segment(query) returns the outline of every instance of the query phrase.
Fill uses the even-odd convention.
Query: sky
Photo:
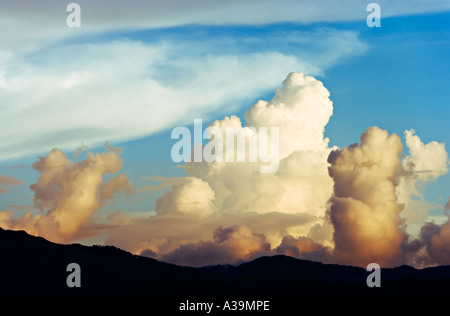
[[[450,244],[448,152],[449,136],[449,101],[450,5],[447,1],[379,1],[381,27],[368,27],[368,3],[363,1],[240,1],[80,1],[80,27],[68,27],[66,3],[59,1],[0,1],[0,28],[14,30],[0,35],[0,228],[21,229],[59,243],[110,244],[131,252],[178,264],[197,266],[222,263],[234,264],[264,255],[283,254],[305,259],[365,266],[372,261],[386,267],[407,264],[419,267],[450,263]],[[194,119],[223,132],[229,127],[251,134],[251,127],[258,128],[254,135],[261,137],[263,128],[279,128],[277,143],[279,159],[275,173],[260,173],[263,162],[174,162],[170,153],[177,140],[171,137],[173,128],[185,126],[194,134]]]

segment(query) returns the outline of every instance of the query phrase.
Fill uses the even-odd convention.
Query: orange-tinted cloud
[[[100,200],[110,200],[115,196],[120,193],[124,193],[127,195],[131,195],[135,193],[135,189],[132,183],[129,179],[125,174],[122,173],[117,176],[110,179],[106,182],[101,185],[100,190],[99,196]]]
[[[22,181],[17,179],[13,177],[8,176],[4,176],[0,175],[0,194],[7,193],[9,190],[3,186],[16,186],[22,184]]]
[[[39,235],[58,242],[67,242],[72,240],[84,224],[88,222],[100,206],[99,195],[103,198],[109,198],[125,184],[126,188],[130,186],[123,174],[117,178],[113,178],[102,187],[102,175],[117,173],[122,167],[123,161],[116,152],[111,150],[98,154],[89,154],[87,158],[80,162],[71,162],[65,154],[58,149],[53,149],[48,155],[39,159],[32,167],[40,173],[38,181],[30,186],[34,193],[34,206],[43,213],[34,215],[30,211],[21,218],[12,218],[12,212],[8,211],[1,212],[1,227],[9,229],[22,229],[34,235]]]
[[[308,237],[300,237],[296,238],[290,235],[286,235],[283,239],[281,243],[274,251],[275,253],[280,254],[291,256],[296,258],[324,262],[329,262],[331,259],[331,248],[325,247]]]
[[[247,226],[234,226],[230,227],[219,227],[214,230],[212,241],[201,241],[194,243],[186,244],[181,246],[172,252],[163,256],[161,260],[192,266],[201,266],[219,264],[226,262],[231,263],[238,263],[242,261],[250,260],[263,255],[270,254],[270,244],[266,242],[264,235],[253,233]]]
[[[421,240],[425,248],[428,255],[427,262],[431,264],[450,265],[450,218],[448,212],[450,209],[450,196],[444,208],[444,209],[448,218],[442,225],[438,225],[434,223],[428,223],[422,227],[421,232]]]
[[[402,144],[400,139],[396,134],[390,135],[385,131],[375,127],[367,129],[361,137],[361,145],[355,144],[331,153],[328,159],[331,165],[329,169],[330,175],[334,180],[334,195],[331,199],[330,218],[334,228],[334,240],[335,244],[334,255],[335,259],[344,263],[366,266],[368,263],[375,262],[383,266],[391,266],[402,262],[402,252],[401,247],[406,237],[401,227],[402,221],[399,215],[403,207],[397,203],[395,180],[397,176],[401,171],[400,154],[402,150]]]

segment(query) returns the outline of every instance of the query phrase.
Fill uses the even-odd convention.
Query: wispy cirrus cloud
[[[2,106],[0,121],[4,131],[0,137],[0,160],[45,152],[50,148],[73,150],[82,143],[91,147],[103,144],[106,140],[115,142],[137,139],[174,126],[189,123],[197,116],[205,119],[238,109],[239,105],[271,90],[281,81],[285,74],[297,69],[313,74],[320,74],[343,59],[364,52],[368,46],[359,40],[357,32],[320,29],[316,31],[302,32],[287,29],[283,38],[283,32],[267,33],[251,36],[223,36],[208,40],[208,36],[197,39],[191,34],[182,41],[174,33],[159,38],[153,33],[149,33],[145,39],[136,39],[134,34],[102,36],[88,38],[75,43],[60,43],[55,46],[43,47],[32,52],[0,56],[0,99]],[[240,51],[233,49],[253,39],[255,43]],[[231,38],[223,50],[210,49]],[[266,37],[277,40],[271,46],[261,41]],[[288,45],[299,47],[291,53],[285,49]]]
[[[337,1],[329,0],[312,1],[304,0],[283,0],[279,1],[263,0],[258,1],[246,0],[223,0],[215,1],[201,0],[185,1],[181,0],[161,1],[155,0],[147,1],[133,0],[125,2],[118,0],[102,0],[98,1],[78,0],[82,11],[82,28],[76,31],[66,27],[66,7],[68,3],[55,0],[45,0],[37,2],[30,0],[23,1],[3,1],[0,8],[0,29],[14,29],[16,32],[1,32],[0,37],[0,47],[31,49],[44,42],[50,42],[75,35],[124,29],[151,29],[177,26],[189,24],[212,25],[258,25],[291,22],[305,24],[319,22],[358,21],[365,21],[368,14],[366,10],[368,3],[356,0]],[[415,0],[406,2],[402,0],[379,0],[383,17],[388,17],[448,11],[450,7],[449,1],[435,0]]]
[[[66,26],[66,4],[59,1],[47,0],[36,4],[30,1],[2,3],[0,14],[0,28],[17,30],[0,34],[0,99],[2,106],[0,121],[5,130],[0,137],[0,160],[45,152],[48,148],[75,149],[82,143],[91,146],[101,145],[105,140],[124,141],[140,138],[174,126],[191,122],[193,117],[210,118],[210,113],[217,115],[236,110],[237,106],[273,89],[288,72],[301,71],[313,75],[320,75],[344,59],[364,52],[367,48],[356,32],[328,29],[301,30],[286,22],[303,23],[364,20],[367,14],[364,5],[357,1],[348,1],[338,4],[333,1],[316,2],[287,0],[275,3],[271,1],[217,1],[213,2],[194,1],[187,4],[183,1],[136,1],[135,6],[117,1],[79,1],[82,9],[82,27],[74,30]],[[384,17],[449,10],[449,5],[442,1],[418,1],[413,5],[406,6],[400,1],[381,2]],[[263,25],[281,23],[269,33]]]

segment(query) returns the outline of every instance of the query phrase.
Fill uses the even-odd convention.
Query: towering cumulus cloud
[[[102,198],[110,197],[123,186],[128,187],[128,182],[121,176],[112,179],[102,187],[102,175],[118,172],[122,166],[122,160],[115,151],[110,150],[100,154],[91,154],[81,162],[71,162],[61,150],[54,149],[45,157],[41,157],[32,167],[40,173],[39,181],[29,187],[34,191],[34,204],[43,214],[34,215],[30,212],[25,214],[22,218],[16,219],[11,218],[12,213],[8,211],[0,212],[0,225],[5,228],[12,229],[22,229],[34,235],[39,235],[54,241],[64,242],[71,241],[83,225],[90,220],[94,212],[100,208],[101,200],[98,196],[101,191]]]
[[[409,153],[401,159],[402,143],[396,134],[391,135],[376,127],[370,127],[361,137],[361,142],[331,153],[328,159],[330,163],[329,172],[334,181],[334,195],[330,200],[331,204],[329,214],[334,230],[333,238],[335,245],[329,260],[363,266],[371,262],[376,262],[384,266],[393,266],[405,263],[418,266],[449,263],[450,238],[448,221],[441,226],[431,222],[424,225],[429,212],[434,206],[425,200],[421,192],[427,183],[448,172],[448,156],[444,144],[435,142],[424,144],[413,130],[405,131],[405,138]]]
[[[262,161],[250,162],[248,158],[241,162],[189,162],[184,166],[189,177],[165,182],[171,187],[155,204],[156,215],[146,219],[134,219],[124,214],[118,214],[112,217],[115,229],[109,230],[107,241],[137,253],[149,254],[154,257],[179,263],[201,264],[194,259],[194,252],[203,258],[217,258],[204,261],[212,263],[230,263],[250,258],[255,254],[267,253],[268,249],[277,247],[286,235],[305,236],[314,230],[324,243],[331,244],[331,231],[323,231],[327,202],[333,191],[333,183],[328,173],[327,158],[331,150],[328,146],[328,139],[324,138],[324,129],[332,114],[333,108],[328,91],[320,81],[300,73],[291,73],[271,101],[259,101],[245,113],[246,126],[235,115],[213,122],[210,127],[222,131],[221,135],[227,135],[226,129],[230,128],[249,137],[260,132],[260,127],[279,129],[279,162],[279,169],[274,173],[261,173],[261,166],[268,164]],[[302,247],[297,251],[304,252],[311,248]]]
[[[205,163],[188,163],[185,168],[189,176],[198,178],[208,183],[215,193],[214,205],[219,212],[234,214],[252,212],[262,214],[270,212],[277,212],[293,214],[306,213],[317,218],[308,225],[291,227],[287,230],[294,235],[307,234],[313,224],[322,223],[327,201],[332,193],[332,181],[328,174],[326,159],[331,151],[328,147],[328,139],[324,137],[324,130],[333,112],[333,107],[327,90],[320,81],[300,73],[291,73],[283,83],[283,89],[277,89],[274,98],[270,101],[259,101],[245,113],[246,126],[242,126],[240,119],[235,116],[227,117],[222,120],[213,122],[211,126],[221,129],[224,135],[226,127],[232,127],[238,131],[247,132],[250,128],[275,127],[279,128],[279,169],[273,174],[262,174],[259,167],[265,163],[227,163],[223,162]],[[279,232],[264,232],[272,235],[271,241],[279,243],[282,237]]]
[[[399,263],[402,255],[401,246],[405,239],[405,235],[400,226],[402,222],[399,214],[402,208],[397,202],[396,189],[394,181],[401,170],[400,154],[402,150],[402,144],[400,139],[396,134],[388,135],[387,131],[372,126],[361,137],[361,145],[354,144],[339,151],[333,151],[327,159],[330,163],[330,175],[334,180],[334,195],[331,200],[330,217],[334,227],[335,255],[336,259],[345,263],[364,265],[375,261],[383,266]]]

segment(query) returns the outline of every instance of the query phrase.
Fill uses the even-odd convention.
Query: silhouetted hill
[[[418,294],[423,295],[450,295],[450,266],[444,266],[419,270],[408,266],[403,266],[391,269],[381,269],[381,288],[367,288],[366,279],[369,273],[363,268],[330,264],[325,264],[283,256],[263,257],[237,266],[223,265],[198,268],[182,267],[135,255],[111,246],[83,246],[78,244],[66,245],[56,244],[39,237],[33,237],[22,231],[7,231],[0,228],[0,295],[178,295],[187,296],[210,295],[262,295],[266,296],[289,295],[381,295],[385,294],[402,295]],[[70,273],[66,269],[69,263],[78,263],[81,268],[81,288],[69,288],[66,284],[66,278]]]

